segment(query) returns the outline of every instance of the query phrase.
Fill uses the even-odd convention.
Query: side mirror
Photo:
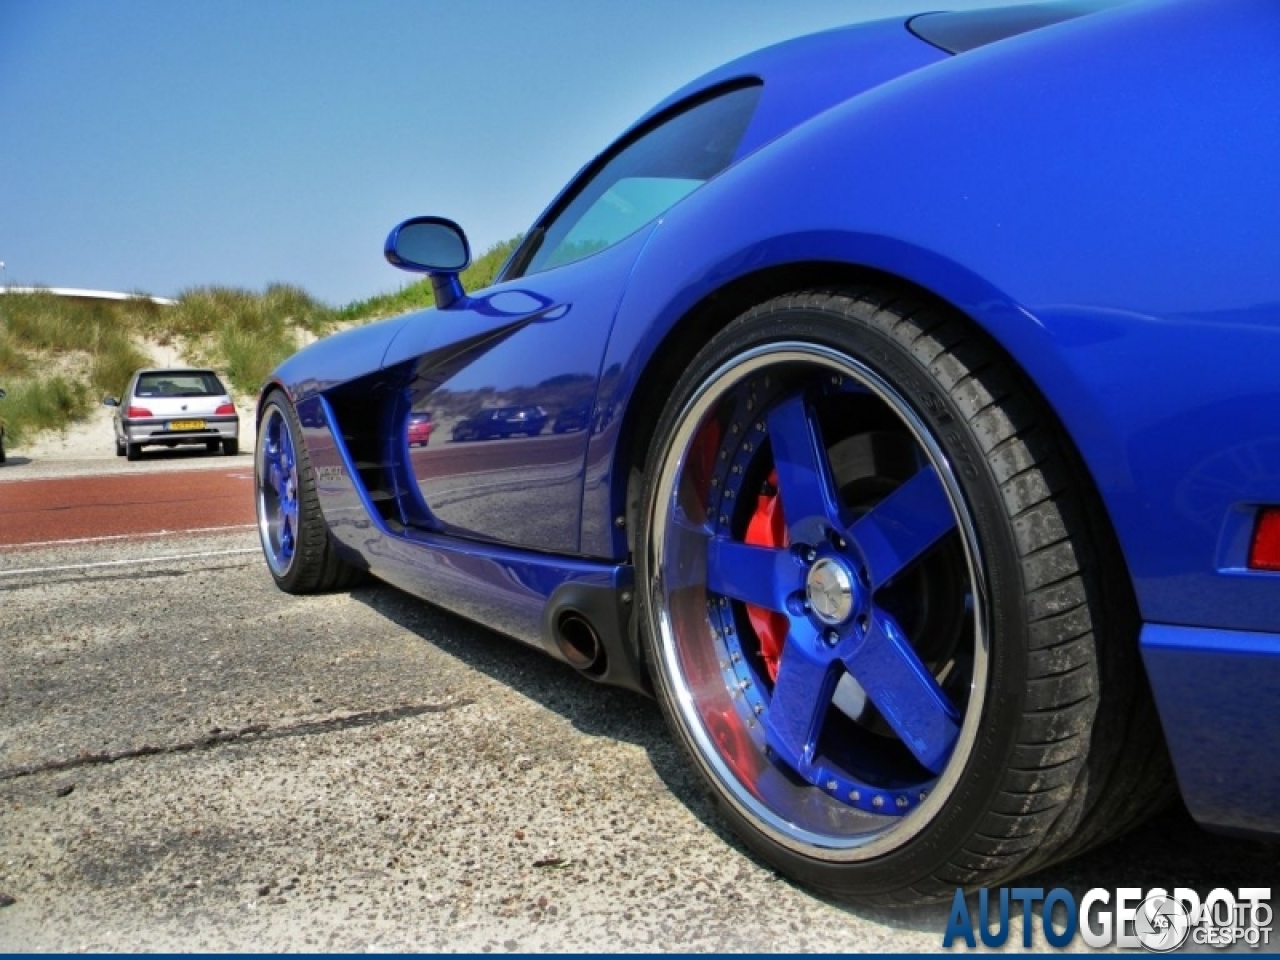
[[[103,405],[111,407],[119,407],[119,402],[117,398],[110,396],[105,396],[102,401]]]
[[[471,262],[471,254],[465,232],[454,222],[440,217],[415,217],[401,223],[392,230],[385,243],[384,254],[389,263],[401,269],[428,274],[431,278],[437,308],[447,309],[464,296],[458,276]]]
[[[7,395],[7,391],[3,388],[0,388],[0,399],[4,399]]]

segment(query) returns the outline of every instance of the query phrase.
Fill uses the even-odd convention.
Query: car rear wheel
[[[219,451],[221,444],[219,440],[211,440],[206,442],[206,450],[210,453],[215,453]]]
[[[276,391],[267,398],[259,424],[255,457],[255,502],[260,540],[269,569],[278,587],[288,593],[303,594],[347,588],[360,578],[361,572],[343,560],[330,537],[321,512],[309,456],[301,440],[301,427],[294,409],[282,393]]]
[[[238,439],[225,439],[221,441],[222,453],[226,456],[234,456],[238,454]]]
[[[140,459],[141,455],[141,445],[133,443],[125,443],[125,454],[128,461],[136,461]]]
[[[115,455],[119,457],[125,456],[126,452],[126,447],[124,442],[117,437],[115,440]]]
[[[910,903],[949,898],[957,886],[993,885],[1122,830],[1156,807],[1169,788],[1168,767],[1137,660],[1132,598],[1103,572],[1111,558],[1108,534],[1090,523],[1090,493],[1054,420],[1000,353],[943,308],[881,293],[824,292],[783,298],[749,311],[712,340],[682,377],[658,425],[642,498],[637,558],[647,658],[667,721],[738,835],[776,870],[822,890],[867,902]]]

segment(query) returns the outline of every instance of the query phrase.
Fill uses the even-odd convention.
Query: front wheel
[[[1119,590],[1105,601],[1115,632],[1104,657],[1096,627],[1104,591],[1082,486],[1055,425],[1001,355],[939,306],[836,292],[782,298],[752,310],[715,337],[681,378],[660,421],[646,468],[637,561],[648,658],[667,721],[740,837],[776,870],[827,892],[871,902],[908,903],[950,898],[957,886],[993,885],[1134,821],[1134,790],[1153,806],[1165,783],[1162,748],[1127,719],[1134,703],[1148,703],[1137,666],[1131,600]]]
[[[309,456],[301,441],[301,427],[294,409],[285,396],[277,390],[266,399],[258,429],[255,456],[255,502],[260,540],[269,569],[278,587],[288,593],[305,594],[345,588],[353,584],[361,575],[360,571],[343,560],[331,538],[322,515]]]

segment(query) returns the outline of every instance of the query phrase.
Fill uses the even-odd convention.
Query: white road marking
[[[12,544],[0,544],[0,550],[16,550],[26,548],[94,543],[121,540],[141,539],[186,534],[193,534],[256,529],[257,524],[242,524],[175,530],[166,530],[138,533],[39,541],[35,541]]]
[[[179,560],[259,553],[260,547],[191,553],[143,558],[115,560],[76,564],[6,570],[0,570],[0,577],[4,577],[39,573],[58,572],[130,565],[158,563],[174,560]]]

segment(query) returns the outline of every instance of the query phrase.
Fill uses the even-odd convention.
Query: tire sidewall
[[[301,445],[301,427],[291,404],[278,391],[271,394],[263,405],[262,414],[259,420],[254,452],[255,494],[255,514],[257,519],[260,543],[265,554],[269,554],[271,548],[263,526],[265,519],[261,514],[261,472],[263,464],[263,446],[266,441],[266,425],[273,409],[280,412],[294,450],[295,470],[298,475],[296,489],[298,529],[294,531],[295,548],[283,572],[278,573],[267,556],[267,567],[279,588],[287,592],[297,592],[303,565],[299,562],[302,526],[308,522],[301,493],[304,450]]]
[[[1016,745],[1028,671],[1020,570],[1017,549],[998,486],[978,440],[947,390],[908,348],[872,322],[874,306],[846,300],[844,311],[782,306],[749,312],[715,336],[680,378],[659,421],[647,465],[636,557],[644,641],[658,698],[668,722],[701,774],[713,785],[712,798],[750,848],[782,872],[831,892],[881,894],[888,888],[908,886],[932,875],[968,841],[990,810]],[[679,414],[712,372],[746,350],[783,341],[822,345],[867,365],[896,388],[919,415],[950,462],[968,508],[981,549],[980,562],[990,594],[986,599],[989,657],[986,696],[972,749],[962,774],[943,808],[905,844],[873,859],[839,862],[817,859],[778,844],[732,803],[719,798],[713,773],[703,762],[674,702],[673,685],[656,644],[657,629],[651,593],[653,559],[648,552],[657,499],[658,466],[678,427]]]

